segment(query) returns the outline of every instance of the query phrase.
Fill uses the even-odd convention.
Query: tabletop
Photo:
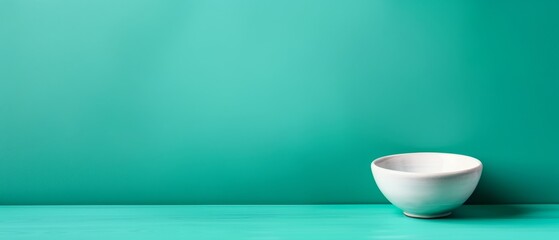
[[[65,206],[0,206],[0,239],[16,240],[21,239],[94,239],[98,240],[125,239],[532,239],[559,239],[559,204],[547,205],[469,205],[458,208],[449,218],[433,219],[417,219],[405,217],[398,209],[388,204],[368,205],[153,205]]]

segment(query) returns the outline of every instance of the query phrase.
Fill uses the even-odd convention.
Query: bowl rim
[[[441,152],[411,152],[407,153],[392,154],[384,156],[377,158],[371,162],[371,167],[381,169],[382,171],[386,171],[397,174],[409,176],[428,177],[434,177],[447,176],[471,172],[477,170],[482,170],[483,166],[482,162],[478,159],[474,157],[462,154]],[[452,155],[461,157],[473,160],[477,163],[475,166],[458,170],[448,171],[427,173],[423,172],[409,172],[390,169],[376,165],[379,163],[387,159],[399,156],[410,155],[418,155],[420,154],[424,154],[447,155]]]

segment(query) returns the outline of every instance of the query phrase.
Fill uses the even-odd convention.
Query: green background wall
[[[474,0],[454,1],[378,0],[346,1],[280,0],[166,1],[111,0],[89,1],[53,0],[1,0],[0,5],[0,204],[136,204],[381,203],[387,202],[376,188],[368,166],[375,157],[401,152],[430,151],[458,152],[480,158],[485,165],[484,174],[471,203],[559,203],[559,1],[494,1]]]

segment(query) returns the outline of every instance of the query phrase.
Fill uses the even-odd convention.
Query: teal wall
[[[0,5],[0,204],[161,204],[336,203],[382,203],[387,202],[375,186],[368,167],[373,158],[392,153],[420,151],[458,152],[481,158],[486,169],[471,203],[559,203],[559,1],[495,1],[473,0],[454,1],[376,0],[322,1],[318,0],[268,1],[231,0],[215,1],[108,0],[90,1],[54,0],[1,0]]]

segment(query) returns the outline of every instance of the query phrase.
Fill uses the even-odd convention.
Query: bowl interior
[[[441,153],[410,153],[406,154],[400,154],[383,157],[374,161],[375,165],[381,168],[397,171],[415,173],[440,173],[460,171],[475,168],[482,164],[480,161],[472,157],[457,154]]]

